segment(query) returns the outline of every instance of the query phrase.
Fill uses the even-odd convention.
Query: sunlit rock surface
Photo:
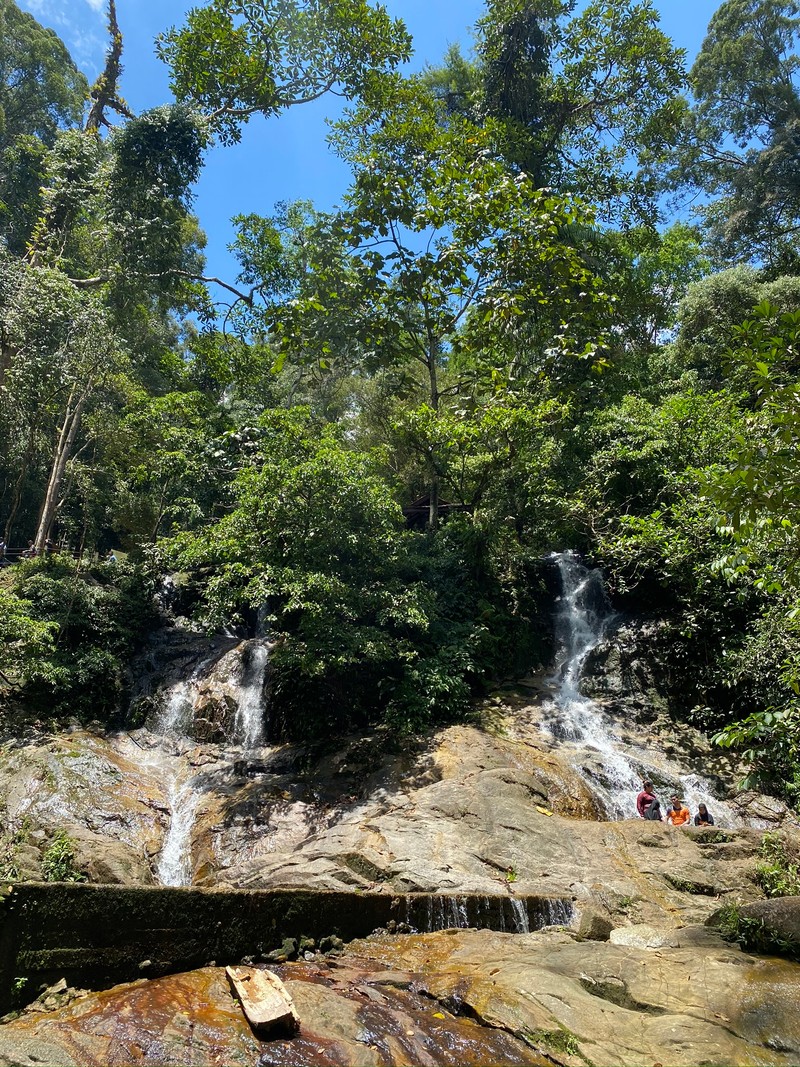
[[[703,920],[725,899],[748,902],[763,896],[754,879],[761,832],[754,828],[681,829],[637,819],[602,821],[586,783],[525,715],[528,704],[499,713],[493,732],[465,726],[452,727],[396,753],[381,753],[379,738],[355,740],[309,767],[301,750],[264,750],[251,757],[221,754],[217,747],[191,744],[165,752],[161,739],[146,730],[103,738],[84,732],[5,747],[0,768],[4,827],[18,828],[18,841],[9,851],[22,877],[41,878],[41,858],[54,832],[62,827],[75,840],[75,866],[97,882],[154,884],[169,823],[166,761],[192,780],[195,807],[186,842],[188,870],[195,884],[253,888],[304,887],[436,892],[523,893],[567,896],[629,922],[683,923]],[[791,838],[798,834],[785,817],[783,832]]]
[[[31,1012],[0,1029],[0,1063],[119,1064],[349,1065],[438,1064],[638,1064],[796,1064],[800,1055],[800,967],[773,959],[750,957],[724,944],[708,929],[690,927],[673,936],[671,945],[651,949],[577,940],[565,932],[547,931],[524,936],[472,931],[403,936],[383,935],[352,943],[343,957],[275,967],[295,1002],[303,1026],[297,1037],[261,1040],[251,1031],[231,994],[222,969],[213,967],[88,995],[55,1012]]]

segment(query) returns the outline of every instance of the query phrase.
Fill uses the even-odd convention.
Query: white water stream
[[[644,779],[653,780],[665,816],[672,794],[680,796],[694,817],[699,803],[705,803],[719,825],[741,826],[744,822],[728,805],[714,797],[711,785],[697,773],[689,773],[659,752],[655,747],[636,746],[621,736],[628,723],[615,720],[600,704],[580,692],[580,680],[587,658],[603,638],[614,618],[604,587],[600,571],[587,568],[575,552],[567,551],[553,556],[560,574],[562,590],[555,617],[557,652],[554,670],[547,682],[553,695],[543,704],[543,726],[602,803],[610,819],[636,818],[635,800]]]
[[[250,644],[249,661],[246,666],[242,677],[235,718],[234,740],[247,752],[261,745],[263,738],[264,686],[269,657],[269,650],[266,643],[260,639]]]
[[[156,864],[156,877],[163,886],[182,886],[191,885],[193,874],[191,847],[193,831],[202,794],[197,774],[193,774],[186,752],[195,744],[191,737],[195,708],[204,679],[215,664],[216,657],[200,664],[189,679],[178,682],[169,690],[161,712],[154,725],[161,742],[148,754],[147,762],[159,771],[170,816],[168,828]],[[264,689],[270,649],[263,639],[254,639],[242,652],[243,665],[239,679],[233,678],[226,683],[236,699],[232,743],[237,751],[228,755],[236,758],[251,754],[263,745]]]

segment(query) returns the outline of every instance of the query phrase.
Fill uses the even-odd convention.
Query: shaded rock
[[[607,941],[614,925],[608,916],[592,908],[583,908],[577,928],[579,935],[590,940]]]
[[[742,907],[739,912],[743,917],[761,922],[765,928],[775,939],[786,942],[795,947],[800,953],[800,896],[794,896],[758,901]]]

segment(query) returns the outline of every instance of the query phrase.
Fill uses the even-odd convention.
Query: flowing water
[[[635,801],[644,779],[653,780],[665,814],[672,794],[680,796],[694,815],[700,802],[706,804],[718,823],[727,826],[743,825],[743,821],[729,806],[714,797],[711,785],[699,774],[689,773],[661,754],[655,747],[633,746],[621,736],[626,723],[617,720],[598,703],[581,692],[580,681],[588,657],[603,639],[615,619],[598,569],[587,568],[575,552],[565,551],[553,557],[561,578],[561,592],[555,616],[557,651],[554,670],[548,681],[552,696],[544,702],[544,728],[564,752],[601,802],[610,820],[636,817]]]
[[[249,658],[243,673],[235,718],[234,740],[247,752],[259,747],[263,741],[264,688],[269,656],[268,646],[264,640],[256,639],[249,648]]]
[[[143,758],[157,774],[163,785],[166,806],[169,810],[169,825],[156,863],[155,874],[160,883],[167,886],[187,886],[193,882],[192,837],[202,793],[199,775],[193,773],[186,753],[193,743],[191,738],[196,706],[204,681],[216,663],[216,657],[202,662],[189,678],[178,682],[167,692],[162,709],[153,724],[160,742]],[[221,761],[230,763],[255,753],[263,744],[265,700],[264,691],[269,652],[267,642],[259,638],[239,646],[240,665],[226,684],[236,704],[230,743],[233,751],[220,750]]]

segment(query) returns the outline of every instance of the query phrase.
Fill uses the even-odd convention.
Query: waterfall
[[[193,695],[191,683],[187,681],[181,681],[173,686],[155,723],[156,732],[167,738],[176,738],[186,734],[190,726],[193,707]]]
[[[156,867],[156,876],[161,884],[167,886],[186,886],[191,884],[192,878],[191,845],[191,832],[194,825],[199,794],[193,787],[191,778],[182,782],[177,774],[173,774],[169,783],[167,799],[171,814],[169,826]]]
[[[234,733],[235,741],[247,751],[254,749],[263,743],[264,684],[269,657],[269,650],[265,641],[257,639],[249,646],[249,658],[241,679],[239,696],[235,718]]]
[[[635,800],[645,778],[654,781],[665,815],[671,794],[680,795],[693,812],[702,801],[723,825],[740,825],[741,821],[727,805],[714,799],[710,784],[695,774],[689,774],[656,750],[643,747],[634,749],[620,739],[617,722],[598,703],[580,692],[580,680],[587,658],[603,638],[614,617],[599,570],[587,568],[575,552],[565,551],[552,557],[559,571],[562,590],[555,614],[556,658],[554,671],[547,681],[553,696],[543,704],[543,727],[563,749],[605,809],[608,819],[636,818]]]
[[[159,737],[159,745],[148,754],[147,761],[157,772],[164,789],[165,802],[170,814],[169,823],[155,869],[157,879],[163,885],[182,886],[191,884],[193,871],[191,849],[193,832],[202,791],[200,777],[187,766],[185,753],[192,740],[195,712],[198,702],[208,698],[208,683],[213,671],[219,691],[235,710],[229,734],[229,742],[247,754],[263,744],[264,688],[270,648],[262,637],[241,643],[221,657],[217,652],[201,661],[188,678],[176,682],[165,694],[161,710],[153,722],[153,730]],[[221,765],[241,759],[241,754],[221,752]]]
[[[530,933],[530,926],[527,905],[525,901],[513,897],[509,899],[514,921],[515,932],[520,933]]]
[[[192,876],[191,849],[191,834],[194,824],[199,796],[193,785],[192,777],[187,777],[181,758],[192,724],[198,680],[208,664],[203,662],[188,679],[177,682],[168,692],[160,713],[154,723],[154,730],[160,737],[159,747],[150,753],[148,762],[156,766],[165,785],[165,800],[170,813],[169,824],[156,865],[155,874],[160,884],[168,886],[185,886],[191,884]]]

